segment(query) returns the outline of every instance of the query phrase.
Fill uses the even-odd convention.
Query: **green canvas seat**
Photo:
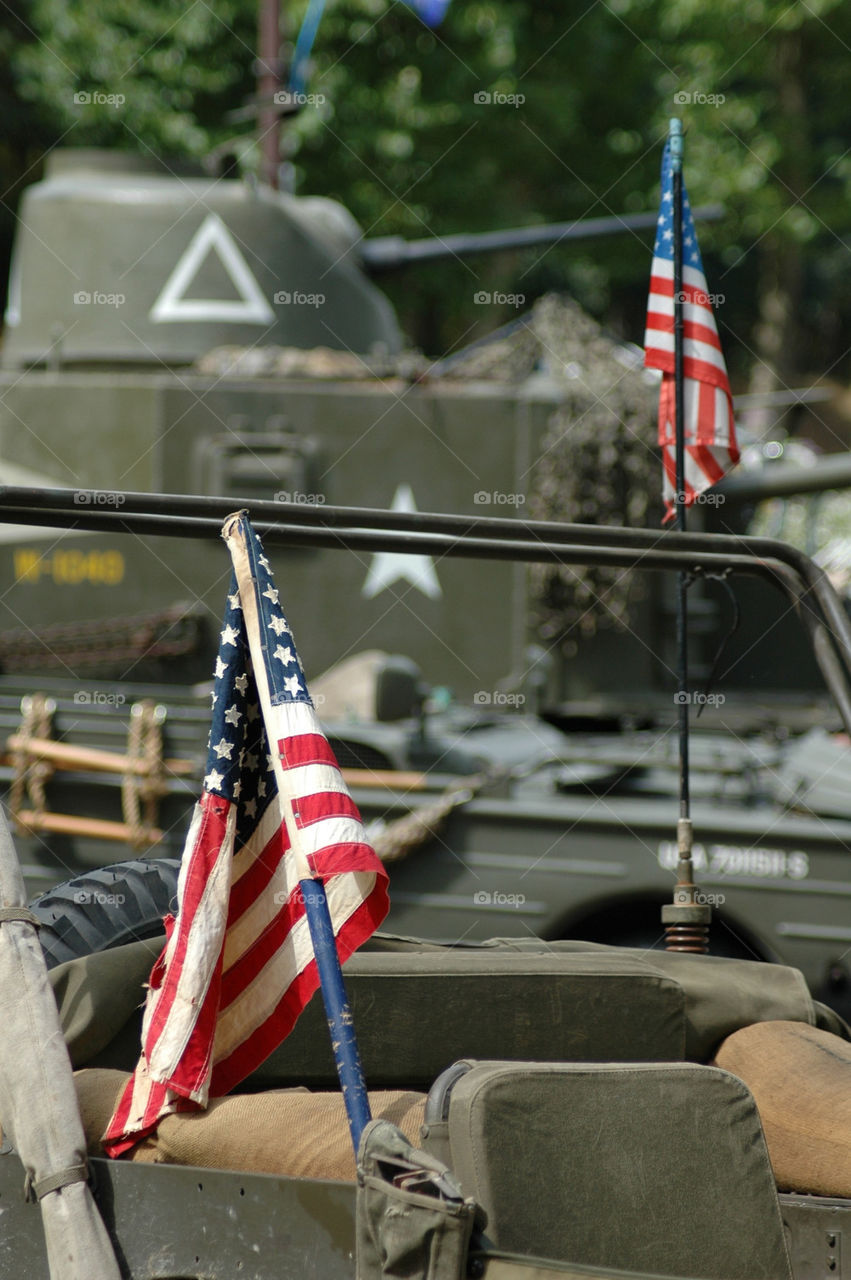
[[[345,976],[366,1077],[371,1088],[412,1088],[427,1091],[438,1075],[459,1057],[594,1061],[617,1060],[682,1060],[685,1050],[685,996],[676,980],[634,956],[613,952],[554,956],[545,952],[525,954],[448,948],[416,954],[359,953],[345,965]],[[139,1055],[139,1008],[152,957],[144,944],[135,944],[64,965],[51,973],[74,1065],[132,1070]],[[256,1090],[301,1085],[314,1089],[337,1088],[337,1079],[321,997],[317,992],[290,1035],[242,1087]]]
[[[503,941],[472,947],[447,947],[397,939],[381,939],[386,949],[357,952],[344,967],[367,1078],[371,1087],[428,1089],[442,1070],[458,1058],[575,1061],[707,1061],[727,1035],[758,1020],[783,1019],[815,1025],[820,1017],[798,972],[784,966],[580,944]],[[74,1065],[133,1070],[139,1053],[140,1004],[159,943],[151,940],[96,953],[54,968],[50,975]],[[247,1084],[254,1089],[304,1085],[318,1090],[337,1086],[321,999],[317,992],[289,1037]]]
[[[434,1085],[426,1107],[425,1146],[450,1164],[466,1195],[473,1196],[488,1214],[487,1234],[499,1249],[587,1265],[692,1277],[696,1280],[785,1280],[791,1273],[773,1175],[753,1097],[739,1079],[722,1070],[693,1064],[607,1064],[482,1062],[457,1065]]]

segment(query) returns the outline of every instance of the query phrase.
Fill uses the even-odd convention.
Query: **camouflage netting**
[[[269,345],[251,348],[227,346],[212,349],[197,360],[194,367],[197,372],[221,377],[255,377],[358,381],[379,378],[401,378],[414,382],[428,370],[429,362],[419,352],[379,353],[364,355],[323,347],[307,349]]]
[[[492,378],[517,384],[536,373],[549,375],[564,399],[551,418],[531,480],[525,512],[533,519],[658,528],[662,517],[660,460],[656,443],[657,381],[642,368],[642,352],[614,341],[571,299],[548,294],[537,302],[522,326],[491,343],[480,345],[451,367],[451,377]],[[641,583],[632,572],[601,567],[572,568],[537,565],[530,568],[532,603],[541,640],[560,640],[568,652],[574,649],[576,637],[593,635],[599,627],[627,627],[632,609],[641,595]]]

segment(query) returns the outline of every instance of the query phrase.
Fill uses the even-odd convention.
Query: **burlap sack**
[[[126,1158],[139,1162],[156,1162],[355,1182],[356,1168],[344,1105],[341,1093],[312,1093],[299,1088],[233,1096],[213,1100],[205,1112],[169,1115],[160,1122],[156,1134],[139,1144]],[[90,1154],[103,1154],[100,1140],[128,1075],[124,1072],[95,1068],[74,1073]],[[369,1097],[373,1117],[389,1120],[416,1145],[424,1115],[425,1095],[402,1091],[370,1092]]]
[[[749,1088],[757,1104],[778,1189],[845,1198],[851,1197],[851,1045],[834,1035],[798,1022],[775,1021],[753,1024],[727,1037],[717,1051],[715,1065],[739,1077]]]

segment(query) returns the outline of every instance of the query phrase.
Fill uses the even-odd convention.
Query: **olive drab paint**
[[[187,364],[215,346],[231,343],[333,348],[366,352],[378,344],[391,351],[400,347],[400,333],[388,301],[359,271],[353,250],[362,233],[349,215],[335,202],[319,198],[298,198],[238,181],[179,174],[151,158],[85,149],[54,152],[48,159],[44,179],[28,189],[22,200],[3,356],[3,365],[20,368],[38,362],[163,365]],[[319,288],[326,299],[322,308],[292,301],[315,294]]]
[[[290,502],[507,516],[533,515],[535,486],[558,492],[558,470],[540,477],[554,457],[553,429],[567,442],[591,423],[596,438],[607,429],[593,414],[609,402],[606,362],[592,368],[602,347],[617,364],[618,402],[610,411],[611,422],[646,418],[647,386],[622,347],[599,332],[587,342],[588,365],[552,369],[555,335],[545,330],[540,366],[514,382],[487,376],[443,377],[422,362],[426,376],[412,376],[395,360],[403,341],[391,305],[362,270],[370,245],[348,212],[331,200],[295,197],[232,179],[214,180],[127,153],[83,149],[52,152],[43,179],[24,192],[14,250],[0,372],[0,481],[78,489],[81,508],[118,504],[122,491],[199,493]],[[294,549],[279,554],[293,620],[315,672],[366,647],[409,655],[431,683],[447,686],[462,700],[530,668],[530,643],[546,651],[546,695],[552,701],[594,699],[618,707],[638,689],[655,699],[664,688],[671,628],[667,583],[648,575],[635,595],[630,627],[589,630],[583,600],[566,646],[536,628],[528,568],[505,563]],[[38,631],[47,625],[135,617],[186,602],[216,626],[222,553],[206,542],[146,539],[3,525],[0,542],[0,633]],[[726,664],[743,683],[782,687],[790,677],[818,689],[818,677],[797,638],[766,655],[755,639],[786,606],[764,590],[755,620],[743,615],[739,647]],[[213,638],[192,660],[147,671],[134,662],[112,673],[130,678],[205,679],[212,659]],[[715,593],[695,641],[709,665],[727,626],[727,603]],[[267,356],[296,349],[317,356],[325,375],[277,375]],[[606,500],[605,476],[583,483],[581,520]],[[575,309],[550,317],[550,326],[575,323]]]

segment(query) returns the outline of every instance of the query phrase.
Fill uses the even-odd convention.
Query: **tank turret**
[[[401,346],[401,335],[389,301],[363,274],[351,252],[363,236],[356,222],[340,204],[324,198],[297,197],[236,179],[213,180],[128,153],[81,149],[54,152],[48,160],[44,180],[30,187],[23,197],[11,276],[3,360],[10,367],[38,364],[187,365],[215,345],[264,343],[290,347],[328,347],[366,352],[377,347],[392,352]]]

